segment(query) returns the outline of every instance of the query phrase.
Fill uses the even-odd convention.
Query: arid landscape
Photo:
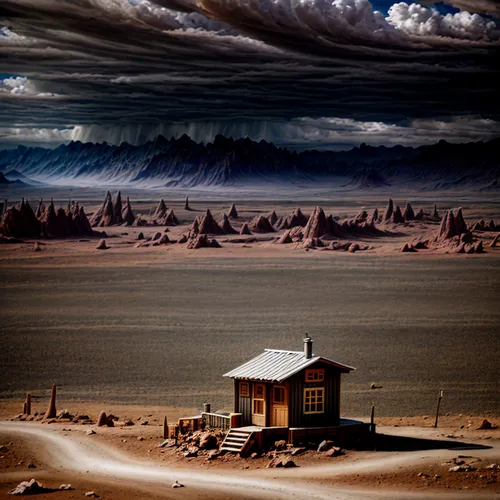
[[[498,0],[257,0],[1,0],[0,5],[0,497],[27,496],[42,500],[88,498],[115,500],[170,499],[203,500],[500,500],[500,99],[500,5]]]

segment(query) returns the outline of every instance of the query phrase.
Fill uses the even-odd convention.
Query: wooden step
[[[226,436],[220,448],[221,451],[226,451],[236,453],[242,453],[245,449],[249,442],[253,434],[253,431],[249,431],[233,430],[231,429]]]

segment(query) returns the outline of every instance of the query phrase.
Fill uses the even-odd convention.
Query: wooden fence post
[[[437,428],[438,426],[439,411],[442,398],[443,398],[443,390],[441,390],[438,397],[437,404],[435,421],[434,428]]]

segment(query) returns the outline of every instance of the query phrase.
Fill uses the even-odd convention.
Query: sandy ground
[[[0,422],[0,443],[3,447],[0,462],[0,492],[7,491],[20,481],[34,477],[50,488],[69,482],[76,489],[72,492],[58,492],[45,497],[75,498],[92,489],[103,498],[204,498],[329,498],[350,499],[373,498],[435,498],[498,498],[500,494],[500,471],[486,470],[487,465],[500,462],[500,429],[477,430],[480,419],[461,416],[443,416],[437,429],[433,428],[426,417],[403,419],[381,419],[378,423],[378,433],[400,440],[394,450],[363,451],[347,449],[341,457],[329,458],[323,453],[308,451],[293,458],[299,469],[267,469],[268,454],[252,460],[228,455],[209,461],[206,455],[186,459],[173,448],[157,448],[161,440],[161,428],[158,424],[140,425],[145,417],[158,420],[159,412],[167,409],[130,407],[123,408],[129,415],[143,413],[134,419],[137,425],[130,427],[98,428],[94,426],[61,423],[45,424],[37,422]],[[473,472],[449,472],[448,469],[461,461],[473,465],[477,470]],[[181,491],[171,490],[170,485],[176,478],[187,487]],[[3,406],[3,415],[12,408]],[[85,434],[91,429],[96,433],[91,435]],[[255,491],[251,491],[250,484],[254,484]]]

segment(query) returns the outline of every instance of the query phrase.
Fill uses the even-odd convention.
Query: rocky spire
[[[405,207],[402,216],[405,222],[406,221],[411,221],[415,219],[415,214],[413,209],[410,203],[408,202]]]
[[[123,209],[121,196],[121,192],[119,191],[118,191],[115,196],[114,201],[113,199],[114,219],[114,224],[121,224],[125,221],[123,221],[122,213]]]
[[[230,218],[237,219],[238,217],[238,213],[235,205],[234,202],[231,206],[230,210],[228,215],[229,215]]]
[[[239,233],[241,235],[251,235],[252,233],[247,222],[245,222],[242,226]]]
[[[122,214],[122,218],[126,226],[132,226],[135,220],[135,216],[134,216],[130,202],[129,197],[127,197],[126,205],[124,209]]]
[[[229,218],[225,213],[223,216],[223,221],[221,227],[224,233],[227,234],[236,234],[237,232],[231,225]]]
[[[199,234],[223,234],[221,227],[217,223],[213,217],[209,209],[208,208],[205,215],[201,220],[199,227]]]
[[[252,231],[259,233],[275,232],[275,231],[270,222],[265,216],[261,215],[260,215],[255,218],[254,218],[250,224],[250,227]]]
[[[388,222],[390,221],[393,214],[394,207],[392,199],[389,199],[388,204],[384,212],[382,220],[384,222]]]

